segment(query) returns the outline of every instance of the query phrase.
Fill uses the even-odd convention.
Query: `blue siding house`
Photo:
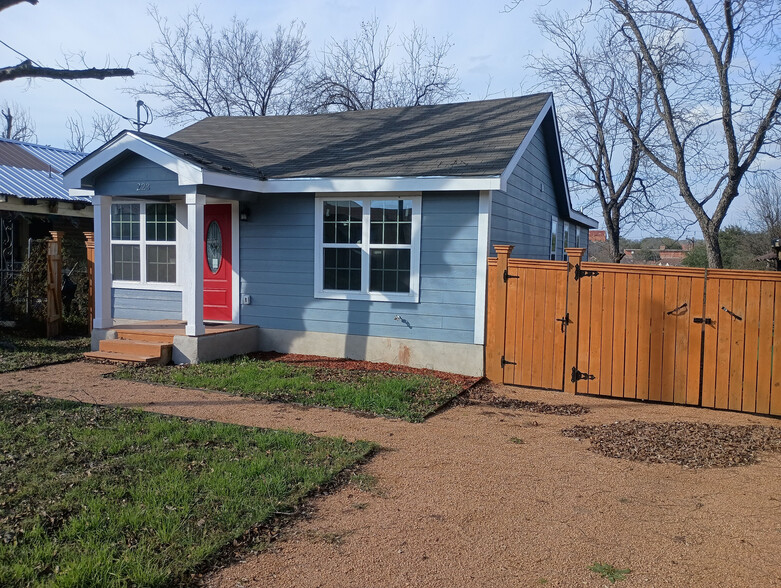
[[[96,241],[96,301],[93,346],[119,325],[136,321],[182,321],[179,361],[195,361],[241,351],[270,350],[387,362],[473,375],[483,375],[487,259],[493,244],[512,244],[517,257],[561,260],[565,246],[586,246],[588,229],[597,223],[571,208],[551,94],[455,104],[283,117],[209,117],[166,138],[126,130],[65,173],[69,188],[93,193]],[[207,324],[236,324],[257,326],[251,339],[244,335],[241,350],[229,345],[203,353],[188,340],[206,342]]]

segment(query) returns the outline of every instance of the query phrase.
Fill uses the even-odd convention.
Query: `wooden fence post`
[[[491,299],[493,310],[492,319],[487,326],[485,369],[486,378],[492,381],[500,383],[503,381],[503,367],[501,363],[501,359],[504,353],[506,327],[507,293],[507,285],[503,277],[508,267],[508,258],[514,247],[510,245],[493,245],[498,257],[496,271],[488,285],[488,295]]]
[[[91,335],[95,313],[94,270],[95,247],[94,236],[94,232],[84,232],[86,249],[88,285],[88,331]]]
[[[50,231],[52,239],[47,242],[47,306],[46,337],[52,338],[61,334],[63,328],[62,303],[62,243],[64,235],[64,231]]]
[[[577,388],[577,381],[573,381],[572,374],[572,367],[577,368],[579,316],[580,282],[576,277],[575,269],[581,264],[585,248],[565,248],[568,260],[567,297],[566,311],[569,318],[566,333],[564,364],[564,392],[575,395]]]

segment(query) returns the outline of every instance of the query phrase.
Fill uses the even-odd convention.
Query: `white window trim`
[[[558,247],[559,243],[558,234],[558,228],[559,222],[557,217],[553,216],[551,218],[551,231],[548,242],[549,256],[549,260],[558,260]],[[556,236],[556,242],[554,247],[553,243],[553,237],[554,233]]]
[[[112,273],[112,288],[165,291],[182,291],[181,278],[182,266],[179,253],[183,250],[180,246],[181,237],[180,224],[180,207],[177,202],[145,200],[141,202],[130,199],[114,199],[110,204],[140,204],[140,237],[139,241],[116,240],[111,237],[111,205],[109,209],[109,271],[113,270],[113,245],[117,244],[124,245],[140,245],[140,273],[141,279],[137,281],[123,280],[115,280]],[[146,245],[174,245],[176,249],[176,273],[177,279],[176,283],[166,282],[156,282],[146,281]],[[176,241],[146,241],[146,204],[175,204],[176,229]]]
[[[338,193],[340,194],[316,195],[315,200],[315,240],[314,251],[315,265],[314,298],[349,300],[361,300],[419,303],[420,258],[421,193]],[[369,291],[370,275],[370,260],[369,251],[372,247],[369,242],[370,230],[370,201],[375,200],[393,200],[396,199],[412,200],[412,216],[410,258],[410,293],[376,292]],[[361,291],[347,290],[324,290],[323,285],[323,245],[340,247],[340,244],[323,244],[323,201],[345,200],[360,201],[363,206],[361,257]],[[384,245],[378,244],[373,248],[400,249],[407,249],[407,245]]]

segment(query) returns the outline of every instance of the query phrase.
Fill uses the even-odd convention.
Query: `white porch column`
[[[203,320],[203,282],[204,212],[205,196],[200,194],[192,193],[185,196],[187,211],[187,229],[184,249],[181,253],[183,279],[182,304],[183,318],[186,322],[186,335],[191,336],[203,335],[205,331]]]
[[[94,277],[94,295],[95,313],[93,323],[93,329],[105,329],[112,327],[111,300],[111,289],[112,283],[111,270],[110,233],[111,235],[110,217],[112,197],[106,196],[96,196],[92,197],[93,207],[95,250]]]

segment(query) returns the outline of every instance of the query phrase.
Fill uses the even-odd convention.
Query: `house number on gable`
[[[151,187],[150,183],[146,182],[142,182],[144,183],[137,183],[137,191],[150,191]]]

